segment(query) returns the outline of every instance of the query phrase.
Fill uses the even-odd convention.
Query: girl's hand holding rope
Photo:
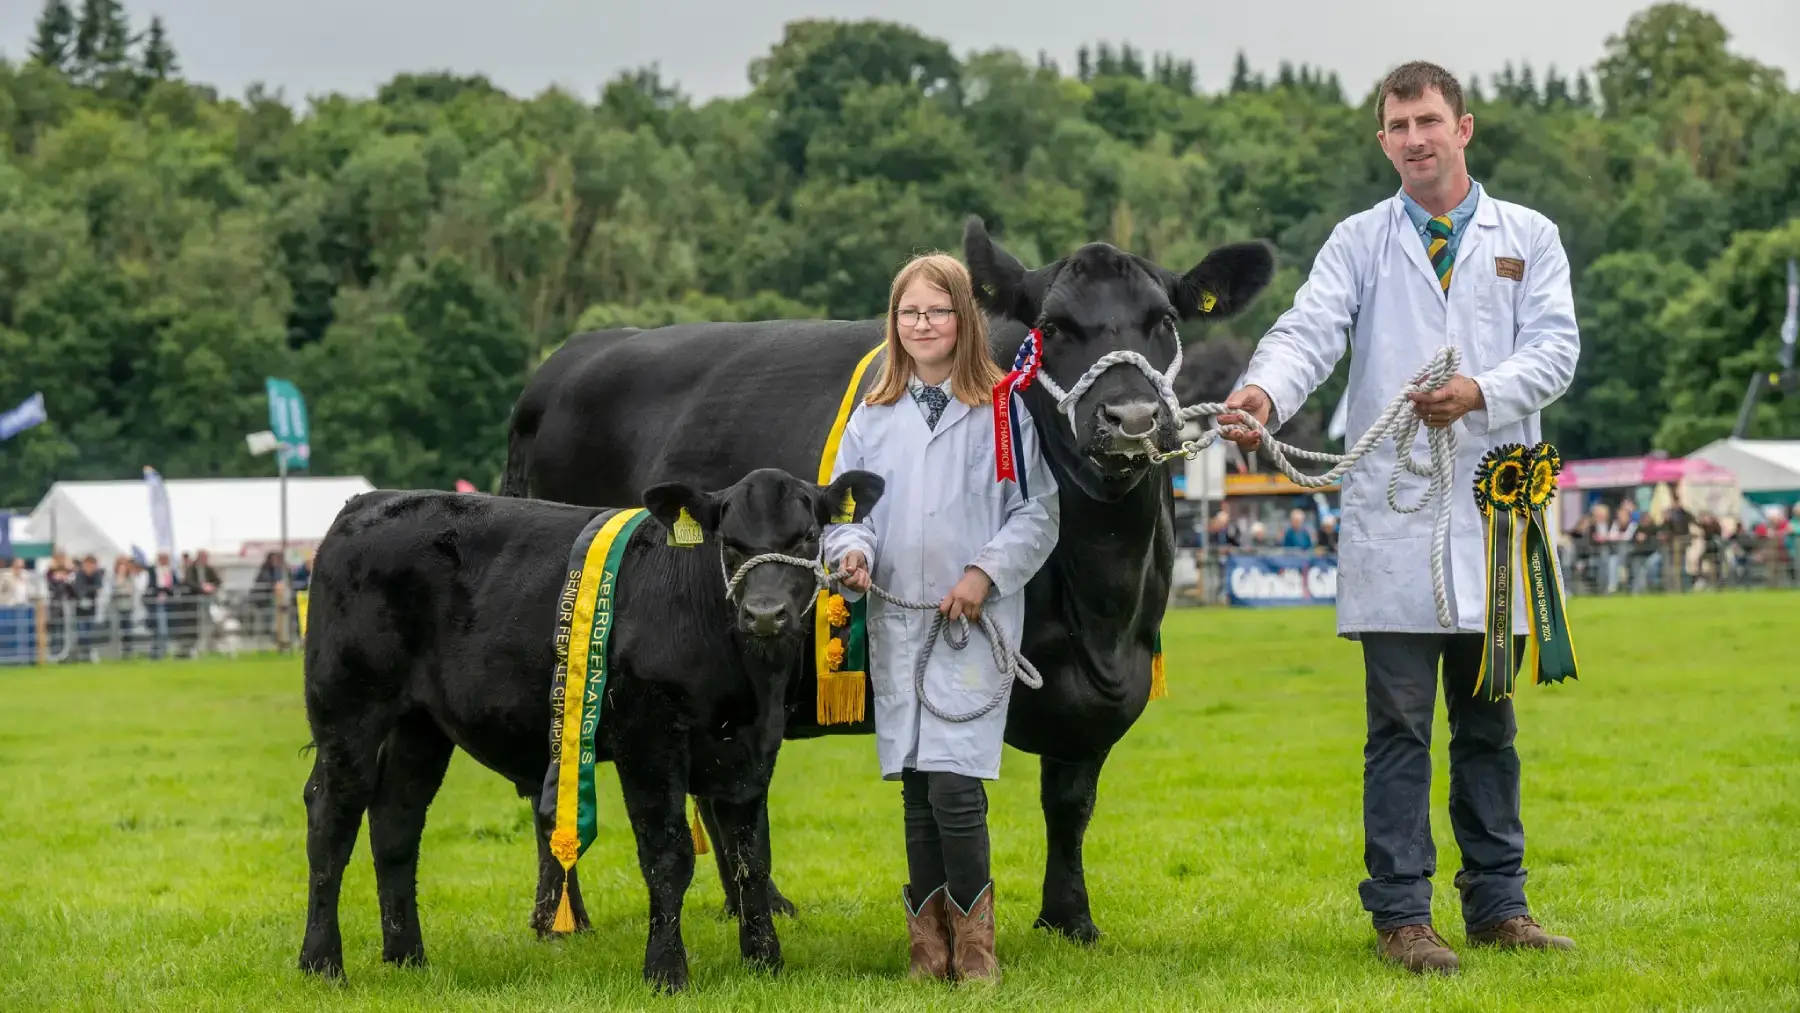
[[[838,582],[848,589],[861,593],[868,592],[872,580],[865,555],[859,550],[852,550],[845,555],[840,565],[841,578]]]

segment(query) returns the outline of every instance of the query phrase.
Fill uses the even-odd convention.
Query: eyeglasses
[[[950,308],[934,308],[923,311],[912,309],[902,309],[897,314],[898,322],[905,327],[915,327],[922,316],[934,327],[948,322],[955,314],[955,310]]]

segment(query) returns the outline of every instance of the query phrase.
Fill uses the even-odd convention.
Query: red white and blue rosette
[[[1012,369],[993,389],[993,414],[995,429],[996,481],[1001,482],[1011,479],[1019,484],[1021,495],[1029,496],[1025,474],[1018,461],[1023,454],[1022,436],[1013,422],[1013,399],[1021,392],[1028,389],[1040,370],[1042,361],[1042,333],[1034,328],[1029,332],[1016,354]]]

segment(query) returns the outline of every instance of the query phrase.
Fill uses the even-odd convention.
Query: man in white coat
[[[1446,575],[1453,628],[1439,626],[1430,571],[1433,511],[1399,515],[1387,503],[1386,487],[1397,461],[1391,441],[1359,463],[1343,480],[1337,607],[1339,634],[1363,644],[1367,714],[1363,804],[1367,879],[1359,887],[1382,957],[1416,971],[1454,971],[1459,959],[1431,926],[1431,881],[1437,862],[1429,823],[1430,743],[1440,662],[1451,734],[1450,818],[1463,860],[1456,881],[1470,944],[1569,949],[1571,940],[1546,933],[1531,916],[1525,899],[1519,768],[1512,703],[1474,695],[1485,618],[1484,537],[1471,491],[1475,467],[1490,447],[1540,440],[1539,412],[1568,389],[1580,351],[1567,261],[1556,226],[1540,213],[1492,197],[1468,176],[1464,153],[1474,127],[1456,78],[1434,64],[1414,61],[1391,72],[1379,90],[1377,138],[1401,177],[1401,192],[1335,226],[1294,301],[1260,342],[1241,387],[1225,403],[1275,430],[1332,372],[1352,332],[1346,440],[1352,444],[1445,343],[1460,349],[1463,370],[1439,391],[1412,396],[1414,410],[1429,428],[1455,427],[1458,441]],[[1429,480],[1403,473],[1399,502],[1417,502]],[[1247,451],[1260,443],[1254,431],[1239,427],[1230,434]],[[1419,433],[1414,456],[1427,457],[1425,433]]]

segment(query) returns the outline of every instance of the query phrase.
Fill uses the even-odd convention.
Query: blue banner
[[[0,560],[10,560],[12,555],[11,528],[13,514],[7,511],[0,511]]]
[[[0,413],[0,441],[8,439],[47,420],[43,394],[39,392],[33,394],[14,408],[4,413]]]
[[[1334,555],[1278,554],[1274,555],[1248,555],[1235,553],[1226,558],[1224,575],[1228,600],[1235,606],[1263,607],[1336,604],[1337,559]]]

